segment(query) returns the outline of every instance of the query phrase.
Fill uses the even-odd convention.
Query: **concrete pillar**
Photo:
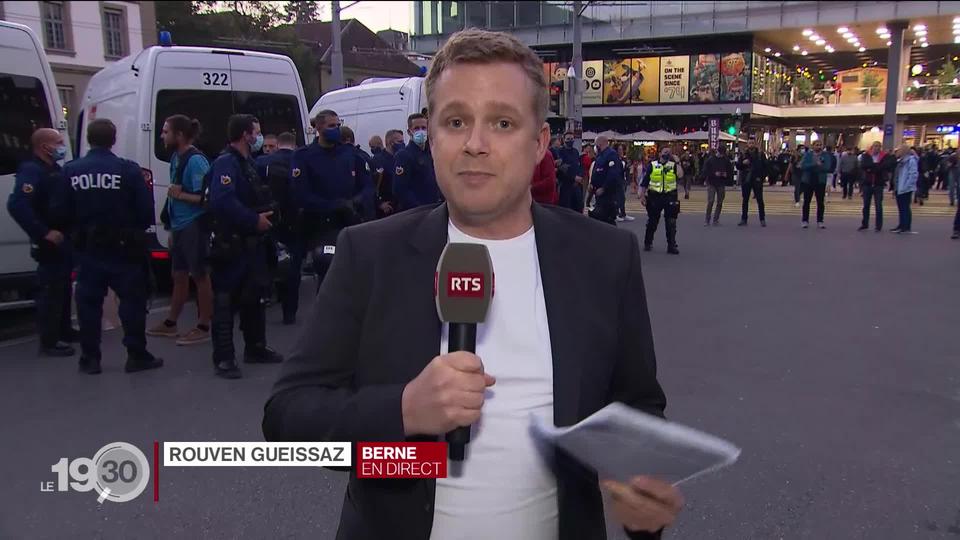
[[[903,56],[905,31],[908,23],[901,21],[888,23],[887,27],[891,35],[892,44],[888,51],[886,92],[883,127],[883,148],[889,151],[899,145],[902,138],[902,128],[898,127],[897,116],[897,106],[902,90],[903,80],[902,76],[903,71],[902,66],[906,60]]]

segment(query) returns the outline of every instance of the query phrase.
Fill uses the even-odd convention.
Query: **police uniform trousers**
[[[645,234],[644,246],[652,246],[654,235],[658,227],[661,213],[664,215],[667,242],[669,247],[676,247],[677,218],[679,214],[679,203],[677,189],[664,193],[648,190],[646,195],[647,199],[646,206],[648,217]]]
[[[266,347],[265,310],[271,287],[271,277],[269,264],[270,246],[265,237],[246,237],[242,248],[229,261],[213,261],[211,276],[214,298],[214,309],[211,323],[214,367],[223,362],[236,362],[233,337],[235,314],[239,313],[240,327],[247,351]]]
[[[603,195],[596,197],[596,203],[594,209],[589,213],[590,217],[615,225],[619,209],[619,200],[617,192],[604,192]]]
[[[73,269],[72,255],[68,251],[60,254],[56,260],[39,262],[36,276],[37,290],[35,296],[37,323],[37,329],[42,347],[54,347],[58,341],[70,341],[74,340],[71,322],[71,273]],[[62,245],[60,249],[70,249]]]
[[[305,255],[305,246],[302,234],[292,230],[284,230],[278,234],[278,241],[284,244],[290,257],[286,267],[282,271],[279,295],[284,318],[291,319],[296,315],[299,305],[299,291],[301,283],[303,262]]]
[[[581,186],[573,182],[561,182],[559,186],[559,191],[558,206],[570,209],[578,213],[582,213],[583,207],[583,196]]]
[[[119,300],[119,317],[124,331],[123,344],[132,358],[146,356],[146,341],[145,332],[147,303],[149,292],[146,258],[143,262],[133,262],[124,255],[106,252],[84,252],[77,254],[78,266],[76,288],[76,300],[80,331],[80,340],[83,357],[89,360],[101,360],[101,325],[104,299],[108,288],[113,289]]]

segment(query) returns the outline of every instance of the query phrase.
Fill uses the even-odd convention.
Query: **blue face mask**
[[[339,127],[333,127],[331,128],[326,128],[322,131],[322,135],[325,141],[330,144],[335,144],[340,142],[340,138],[341,132]]]
[[[567,148],[573,148],[573,140],[568,140],[563,142]]]
[[[404,144],[402,143],[395,143],[392,147],[394,153],[396,153],[400,151],[404,148]]]
[[[59,161],[65,159],[67,151],[66,145],[60,145],[55,147],[53,151],[51,156],[55,161]]]
[[[426,130],[419,130],[414,132],[412,138],[415,144],[421,146],[425,144],[427,140],[428,135]]]
[[[255,153],[259,151],[262,147],[264,142],[264,138],[262,134],[258,134],[256,139],[251,146],[251,151]]]

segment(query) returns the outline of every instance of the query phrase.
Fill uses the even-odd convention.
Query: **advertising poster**
[[[545,77],[548,84],[552,81],[553,74],[556,63],[544,62],[543,67]]]
[[[603,61],[599,60],[583,61],[583,75],[585,87],[582,101],[583,105],[601,105],[603,94]]]
[[[634,58],[630,60],[631,74],[632,78],[630,90],[630,102],[634,104],[643,103],[656,103],[660,101],[659,88],[659,73],[661,60],[658,56],[648,58]]]
[[[660,102],[671,103],[684,103],[688,101],[689,65],[689,56],[660,57],[660,93],[659,98]]]
[[[603,60],[603,104],[614,104],[618,105],[629,104],[631,77],[630,59],[621,59],[617,60]]]
[[[692,64],[690,71],[690,83],[689,88],[690,102],[715,102],[719,100],[719,73],[718,69],[719,55],[715,54],[702,54],[698,55],[691,55],[690,60]]]
[[[750,100],[750,83],[751,57],[744,53],[730,53],[722,56],[720,64],[721,82],[720,100],[745,102]]]

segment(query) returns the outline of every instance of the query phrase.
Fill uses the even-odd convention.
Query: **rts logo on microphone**
[[[484,297],[484,273],[449,272],[447,275],[447,289],[449,297],[480,298]]]

